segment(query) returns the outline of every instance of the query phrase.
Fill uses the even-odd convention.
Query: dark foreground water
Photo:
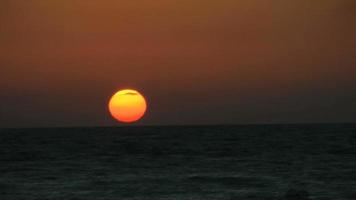
[[[147,199],[158,200],[164,199],[171,200],[249,200],[288,199],[285,194],[289,191],[302,191],[309,194],[309,198],[314,200],[356,200],[356,125],[262,125],[258,126],[207,126],[151,127],[93,128],[18,129],[0,129],[0,200],[29,200],[33,199],[66,200],[141,200]]]

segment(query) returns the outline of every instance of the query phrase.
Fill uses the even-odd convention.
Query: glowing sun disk
[[[145,113],[147,108],[147,104],[145,99],[138,91],[129,89],[125,89],[117,92],[112,96],[109,102],[109,110],[112,116],[119,121],[128,123],[137,121],[142,118]]]

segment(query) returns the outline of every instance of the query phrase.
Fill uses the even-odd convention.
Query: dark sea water
[[[111,128],[59,128],[37,129],[0,129],[0,200],[38,200],[146,200],[250,200],[299,199],[285,196],[289,192],[309,194],[309,199],[318,200],[356,200],[356,125],[328,125],[288,125],[210,126],[127,127]]]

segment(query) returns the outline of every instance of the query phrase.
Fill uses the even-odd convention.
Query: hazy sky
[[[116,90],[128,87],[142,91],[148,100],[149,112],[139,124],[217,124],[325,122],[356,122],[356,0],[168,0],[97,0],[93,1],[73,0],[50,1],[46,0],[0,0],[0,127],[73,126],[95,126],[118,125],[107,112],[107,101]]]

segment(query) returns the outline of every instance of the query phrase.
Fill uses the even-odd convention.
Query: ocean
[[[356,200],[356,124],[311,124],[309,125],[248,125],[226,126],[157,126],[78,128],[52,128],[0,129],[0,200],[159,200],[261,200],[294,199],[331,200]]]

